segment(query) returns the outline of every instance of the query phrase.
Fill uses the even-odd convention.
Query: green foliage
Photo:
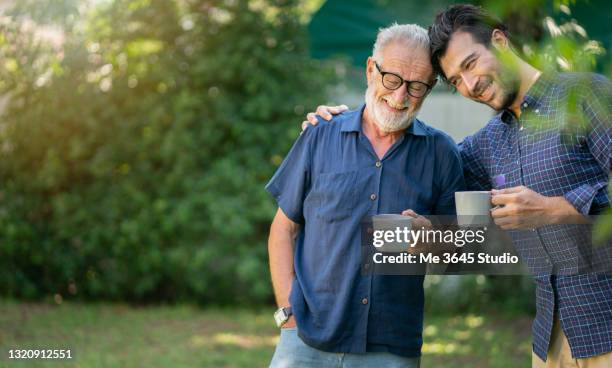
[[[308,59],[297,1],[116,0],[76,6],[77,2],[64,0],[61,7],[68,9],[63,19],[54,11],[48,19],[31,9],[57,8],[37,2],[23,2],[0,25],[0,96],[7,96],[0,127],[0,294],[34,298],[56,293],[74,297],[138,300],[196,300],[200,302],[262,302],[270,299],[266,241],[269,223],[275,207],[263,188],[298,132],[302,115],[322,99],[321,87],[333,77],[328,68]]]
[[[555,71],[595,71],[599,64],[603,67],[610,61],[609,57],[605,59],[606,51],[601,42],[590,38],[586,31],[573,16],[572,9],[577,5],[575,0],[528,0],[517,2],[505,2],[492,0],[475,1],[502,19],[509,29],[514,45],[519,48],[518,52],[531,64],[540,70]]]

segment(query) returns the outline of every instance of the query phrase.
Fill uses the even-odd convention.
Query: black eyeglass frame
[[[397,74],[390,72],[386,72],[382,70],[378,63],[374,61],[376,67],[378,71],[381,75],[381,81],[384,87],[390,90],[396,90],[400,88],[405,82],[407,85],[407,93],[411,96],[415,98],[420,98],[426,96],[430,92],[433,87],[433,85],[428,84],[424,82],[418,81],[414,81],[406,80]],[[385,83],[385,75],[391,75],[397,77],[401,82],[397,87],[393,88],[388,87]],[[421,95],[414,95],[411,91],[411,85],[423,85],[426,87],[425,92]]]

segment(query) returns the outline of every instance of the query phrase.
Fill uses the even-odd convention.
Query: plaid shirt
[[[601,75],[568,73],[564,74],[542,75],[530,89],[521,104],[521,116],[518,120],[511,112],[505,111],[493,117],[485,127],[472,136],[467,137],[460,145],[467,185],[472,190],[499,189],[523,185],[545,196],[562,196],[582,214],[598,214],[610,205],[607,187],[611,161],[611,136],[612,83]],[[533,350],[541,359],[546,360],[555,312],[560,319],[574,358],[585,358],[612,351],[612,277],[604,274],[580,274],[573,261],[580,257],[579,245],[590,244],[590,230],[573,225],[548,225],[534,230],[510,232],[519,253],[535,277],[537,314],[533,325]],[[506,180],[494,180],[502,174]]]

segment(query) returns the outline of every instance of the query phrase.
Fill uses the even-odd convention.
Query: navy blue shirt
[[[422,344],[423,303],[423,276],[391,276],[383,275],[365,276],[361,274],[361,239],[360,222],[364,217],[382,213],[399,213],[408,208],[422,214],[454,214],[454,192],[463,188],[464,184],[459,154],[455,143],[446,135],[416,120],[389,150],[382,159],[378,158],[369,140],[362,132],[362,108],[335,116],[332,121],[308,127],[297,140],[266,188],[286,215],[293,221],[302,225],[296,243],[294,255],[295,278],[289,298],[302,340],[312,347],[331,352],[362,353],[369,351],[385,351],[408,357],[419,357]]]

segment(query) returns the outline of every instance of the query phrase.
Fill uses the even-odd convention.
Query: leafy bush
[[[18,297],[35,298],[57,293],[69,297],[139,300],[196,300],[203,303],[258,302],[270,300],[266,242],[269,223],[276,206],[262,189],[298,133],[303,114],[323,99],[321,87],[333,77],[328,68],[309,59],[296,1],[117,0],[85,6],[79,1],[54,2],[23,1],[0,23],[0,95],[6,96],[0,130],[0,294]]]

